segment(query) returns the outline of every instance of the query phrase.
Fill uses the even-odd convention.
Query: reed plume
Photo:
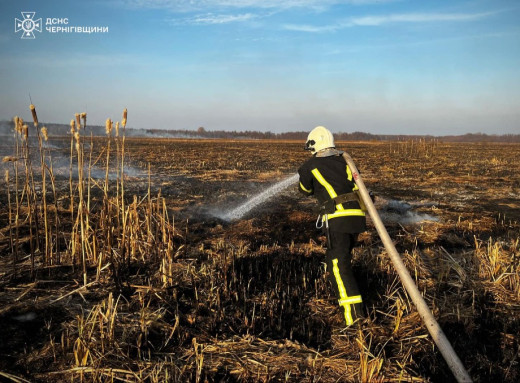
[[[21,130],[23,139],[26,141],[28,140],[29,133],[28,126],[29,125],[25,124],[23,126],[22,124]]]
[[[113,124],[111,119],[107,119],[105,123],[105,131],[107,136],[111,135]]]
[[[127,118],[127,108],[125,108],[123,112],[122,124],[123,128],[126,128]]]
[[[83,129],[86,129],[86,124],[87,114],[86,112],[82,112],[80,116],[83,121]]]
[[[75,113],[76,125],[78,130],[82,129],[81,128],[80,114],[79,113]]]
[[[41,131],[44,141],[48,141],[48,131],[46,127],[42,127]]]
[[[36,110],[34,105],[32,104],[31,103],[30,108],[32,114],[34,125],[34,127],[38,128],[38,120]]]

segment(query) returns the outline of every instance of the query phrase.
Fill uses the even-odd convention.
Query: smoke
[[[42,147],[45,151],[45,161],[49,169],[52,161],[53,174],[58,178],[68,178],[70,174],[70,147],[68,142],[59,140],[55,141],[42,141]],[[38,141],[35,137],[30,137],[28,141],[31,160],[32,168],[36,175],[41,173],[40,155]],[[7,156],[15,156],[15,140],[13,136],[2,136],[0,139],[0,158]],[[124,168],[124,172],[125,178],[130,177],[134,178],[147,177],[147,171],[139,169],[125,163]],[[96,164],[91,166],[90,171],[90,175],[92,179],[104,179],[106,176],[106,169],[104,164]],[[116,159],[111,155],[108,177],[111,181],[117,179]],[[84,145],[85,160],[84,167],[84,176],[88,177],[88,155],[90,148],[90,143],[86,142]],[[78,167],[75,149],[72,167],[72,175],[73,179],[78,179]]]
[[[427,221],[434,222],[438,222],[440,219],[429,214],[417,212],[416,209],[421,208],[433,207],[434,203],[409,203],[404,201],[394,200],[383,200],[383,204],[378,207],[378,212],[381,218],[384,222],[393,222],[408,225]]]
[[[199,139],[208,138],[201,135],[191,134],[185,134],[178,132],[171,132],[167,130],[150,131],[143,129],[126,129],[126,136],[129,137],[155,138],[166,138],[175,139],[173,138],[182,139]]]

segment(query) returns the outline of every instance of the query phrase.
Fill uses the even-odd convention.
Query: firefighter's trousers
[[[363,317],[363,308],[362,297],[352,270],[351,263],[351,252],[356,242],[357,234],[345,233],[330,231],[330,243],[326,252],[326,260],[328,275],[339,303],[344,314],[346,325],[349,326],[358,318]]]

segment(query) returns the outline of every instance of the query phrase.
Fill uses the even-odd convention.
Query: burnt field
[[[279,181],[293,175],[308,156],[301,142],[147,139],[118,136],[91,138],[87,136],[55,138],[39,143],[17,137],[1,149],[4,157],[0,201],[0,376],[7,381],[56,382],[272,381],[313,382],[451,381],[455,380],[402,286],[371,221],[354,252],[354,265],[367,307],[367,319],[345,329],[343,319],[324,274],[325,237],[313,227],[317,216],[314,200],[299,195],[294,184],[236,220],[222,219],[234,208]],[[418,140],[397,142],[339,142],[336,146],[352,155],[368,188],[376,194],[376,205],[390,234],[430,308],[474,381],[520,381],[520,162],[520,144],[454,144]]]

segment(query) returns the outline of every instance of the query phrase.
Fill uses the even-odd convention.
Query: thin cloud
[[[166,9],[179,12],[185,12],[215,9],[239,9],[243,8],[272,9],[311,8],[312,9],[323,10],[335,5],[347,4],[354,5],[363,5],[389,3],[398,1],[400,0],[286,0],[282,1],[278,0],[200,0],[196,1],[190,0],[120,0],[125,5],[134,8]]]
[[[236,22],[242,22],[253,19],[258,16],[250,13],[234,15],[224,14],[217,15],[209,13],[205,15],[198,15],[190,19],[186,19],[185,22],[189,24],[209,25],[220,24],[224,24]]]
[[[283,29],[291,31],[302,32],[315,33],[332,32],[339,29],[343,28],[343,26],[336,25],[322,26],[316,26],[305,24],[284,24]]]
[[[471,14],[455,13],[422,13],[400,14],[374,16],[354,17],[337,24],[321,26],[317,26],[305,24],[301,25],[291,24],[287,24],[282,27],[286,30],[314,33],[332,32],[341,29],[359,26],[379,26],[387,24],[409,23],[444,22],[465,22],[478,20],[489,16],[497,12],[488,12],[486,13],[475,13]]]
[[[489,12],[487,13],[468,14],[450,13],[439,13],[423,14],[419,13],[409,14],[400,14],[380,16],[371,16],[352,18],[345,26],[377,26],[392,23],[411,23],[434,22],[444,22],[471,21],[480,19],[491,15],[493,13]]]

